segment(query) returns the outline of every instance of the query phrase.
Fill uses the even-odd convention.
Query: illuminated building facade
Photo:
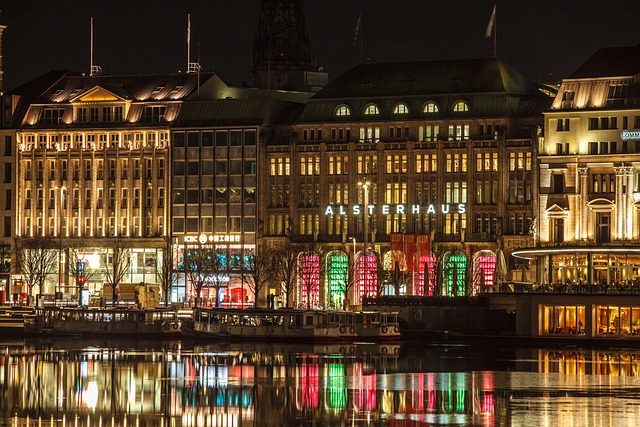
[[[496,58],[488,59],[413,63],[361,64],[339,77],[310,99],[301,115],[267,147],[264,181],[264,237],[268,246],[276,248],[290,241],[306,252],[321,253],[317,265],[300,264],[299,278],[320,270],[319,304],[333,306],[345,298],[356,304],[364,297],[384,294],[459,295],[492,290],[498,249],[509,255],[514,247],[531,246],[533,241],[529,231],[537,195],[535,150],[543,112],[551,103],[550,94],[532,84],[507,64]],[[349,295],[339,296],[336,290],[347,288]],[[298,298],[306,297],[299,288]]]
[[[258,216],[258,206],[261,200],[259,192],[260,147],[274,134],[273,125],[288,108],[304,101],[310,94],[271,93],[258,89],[227,87],[221,99],[186,102],[172,128],[172,156],[171,169],[172,183],[171,204],[173,249],[180,263],[179,269],[184,270],[184,261],[189,262],[189,256],[193,259],[198,251],[210,251],[213,259],[210,265],[192,265],[196,269],[211,271],[211,279],[200,296],[206,304],[242,306],[255,303],[254,296],[246,279],[247,270],[256,264],[256,245],[262,221]],[[198,291],[189,284],[190,278],[188,272],[178,278],[177,300],[192,299]]]
[[[65,296],[76,293],[73,273],[74,257],[87,262],[95,274],[86,279],[90,291],[99,291],[106,280],[99,271],[108,262],[108,249],[120,244],[131,252],[131,265],[121,284],[158,283],[157,269],[168,246],[169,226],[169,211],[171,123],[175,121],[185,100],[201,93],[217,93],[221,81],[212,73],[128,76],[82,76],[67,72],[52,72],[10,92],[4,105],[10,107],[16,137],[15,178],[19,185],[13,198],[15,205],[15,242],[18,249],[34,242],[50,241],[59,251],[58,271],[50,276],[42,289],[33,291],[40,293],[60,292]]]
[[[569,77],[564,79],[551,108],[545,115],[545,137],[540,146],[540,191],[536,230],[538,247],[519,251],[518,255],[536,260],[537,274],[536,281],[540,283],[584,285],[628,285],[637,283],[640,278],[640,218],[638,210],[640,197],[638,172],[640,165],[640,63],[640,45],[633,47],[624,47],[601,49],[590,58]]]

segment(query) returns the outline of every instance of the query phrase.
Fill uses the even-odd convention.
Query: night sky
[[[191,13],[192,61],[198,60],[206,71],[214,70],[229,84],[251,83],[252,47],[259,16],[260,0],[0,0],[0,23],[8,27],[4,33],[4,66],[5,90],[9,90],[50,70],[61,69],[88,72],[90,63],[90,18],[94,17],[94,64],[100,65],[106,74],[142,74],[184,71],[187,62],[186,43],[187,14]],[[334,77],[357,64],[360,57],[360,42],[354,44],[354,31],[358,17],[362,12],[364,55],[374,62],[410,61],[487,57],[491,55],[493,42],[483,37],[495,1],[487,0],[306,0],[305,5],[306,22],[314,60]],[[569,74],[601,47],[630,46],[640,43],[640,0],[502,0],[497,4],[497,54],[534,81],[561,79]]]

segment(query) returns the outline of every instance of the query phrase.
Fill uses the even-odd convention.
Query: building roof
[[[182,73],[114,76],[110,75],[89,76],[67,71],[51,71],[11,91],[7,95],[18,95],[27,99],[30,104],[48,104],[67,103],[96,87],[100,87],[123,99],[131,101],[166,101],[181,100],[196,94],[204,86],[210,81],[226,86],[215,73]]]
[[[632,47],[623,47],[605,48],[601,49],[594,54],[571,75],[568,79],[578,79],[608,77],[633,76],[640,73],[640,44]]]
[[[533,84],[519,72],[498,58],[400,63],[360,64],[338,77],[317,94],[310,99],[299,121],[308,123],[335,120],[354,121],[359,120],[376,121],[424,118],[423,109],[425,102],[432,101],[438,105],[439,112],[428,117],[436,119],[452,117],[453,104],[463,99],[469,106],[469,111],[461,114],[456,113],[455,117],[482,117],[540,115],[551,104],[551,98],[543,93],[538,85]],[[334,117],[336,107],[344,102],[352,111],[351,116],[338,118]],[[375,103],[380,108],[380,115],[364,117],[363,112],[367,103]],[[394,105],[400,102],[407,104],[409,113],[401,117],[392,114]]]
[[[530,94],[538,90],[522,74],[498,58],[420,62],[396,63],[361,64],[349,70],[334,80],[324,89],[317,94],[313,99],[330,98],[346,98],[424,95],[434,95],[468,93],[497,93]]]
[[[264,99],[229,99],[210,101],[195,101],[183,103],[178,118],[171,126],[177,127],[224,126],[256,126],[269,125],[281,121],[280,116],[290,107],[291,103],[285,101],[262,98]]]

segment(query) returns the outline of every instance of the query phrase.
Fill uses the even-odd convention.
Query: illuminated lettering
[[[382,214],[386,215],[389,214],[389,205],[382,205]]]
[[[326,210],[325,211],[325,215],[333,215],[333,210],[331,206],[327,206]]]
[[[458,213],[462,214],[465,213],[466,213],[466,205],[464,204],[459,204],[458,207]]]
[[[404,214],[405,212],[405,206],[403,205],[396,205],[396,213],[399,214]]]
[[[442,213],[444,214],[448,214],[450,210],[450,205],[448,204],[443,204],[441,207]]]
[[[360,213],[360,206],[358,205],[354,205],[353,208],[353,214],[355,215],[359,215]]]
[[[431,203],[428,207],[427,212],[427,214],[434,214],[436,213],[435,206],[432,204]]]
[[[368,205],[368,207],[369,215],[373,215],[375,207],[375,205]]]
[[[339,208],[339,214],[341,215],[345,215],[346,213],[344,207],[345,206],[340,205]]]
[[[419,214],[420,212],[420,205],[412,205],[412,214]]]

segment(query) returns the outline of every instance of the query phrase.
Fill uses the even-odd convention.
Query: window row
[[[140,189],[121,188],[119,192],[113,187],[106,192],[107,197],[105,200],[105,192],[103,188],[81,190],[77,188],[70,190],[62,187],[48,190],[48,196],[45,201],[44,196],[47,192],[42,189],[33,190],[29,188],[24,190],[24,209],[59,209],[63,211],[74,209],[91,209],[94,205],[96,209],[111,208],[138,208],[142,207],[149,208],[157,207],[163,209],[165,202],[165,187]]]
[[[257,172],[257,165],[256,160],[251,159],[239,160],[234,159],[216,160],[215,162],[211,160],[191,161],[173,161],[173,176],[196,176],[200,175],[207,176],[246,175],[255,175]]]
[[[50,180],[58,180],[64,181],[69,179],[78,180],[82,179],[87,180],[100,180],[107,179],[111,180],[122,179],[151,179],[156,178],[162,180],[165,176],[165,158],[154,159],[150,158],[136,159],[106,159],[107,168],[105,172],[105,160],[101,159],[95,160],[86,159],[80,162],[80,159],[64,160],[35,161],[27,160],[23,161],[23,180],[28,181],[34,179],[42,182],[46,177]]]
[[[395,104],[392,109],[392,115],[405,115],[410,113],[407,103],[400,102]],[[422,108],[422,113],[427,114],[435,114],[440,112],[440,107],[433,101],[427,101]],[[351,116],[352,112],[351,107],[345,104],[341,104],[334,110],[334,115],[338,117]],[[462,100],[459,100],[453,103],[452,111],[455,113],[469,112],[469,106],[467,102]],[[369,103],[364,108],[363,113],[365,116],[372,115],[380,115],[380,109],[378,105],[374,103]]]
[[[217,147],[234,147],[247,146],[251,147],[256,146],[256,129],[246,130],[236,129],[238,130],[229,130],[181,132],[173,132],[173,147],[213,147],[214,145]]]
[[[49,236],[81,237],[134,236],[141,237],[145,236],[150,237],[161,236],[164,232],[164,217],[160,216],[132,217],[122,216],[117,219],[113,215],[107,218],[99,217],[86,217],[82,219],[77,216],[70,218],[65,217],[58,219],[54,217],[45,218],[38,216],[34,222],[30,216],[24,218],[22,231],[22,235],[30,237]]]
[[[210,205],[214,203],[218,204],[235,203],[256,203],[256,191],[255,187],[247,187],[243,188],[235,187],[219,187],[214,189],[186,189],[174,190],[173,195],[173,205],[204,205]]]
[[[226,217],[222,216],[212,217],[176,217],[174,214],[173,223],[173,233],[244,233],[246,232],[251,233],[256,231],[256,218],[251,216],[239,217]]]
[[[74,150],[85,150],[130,149],[136,150],[150,148],[158,148],[163,149],[169,146],[169,131],[152,131],[150,132],[122,132],[100,133],[51,133],[29,134],[18,134],[18,143],[22,151],[45,150],[61,151]]]

